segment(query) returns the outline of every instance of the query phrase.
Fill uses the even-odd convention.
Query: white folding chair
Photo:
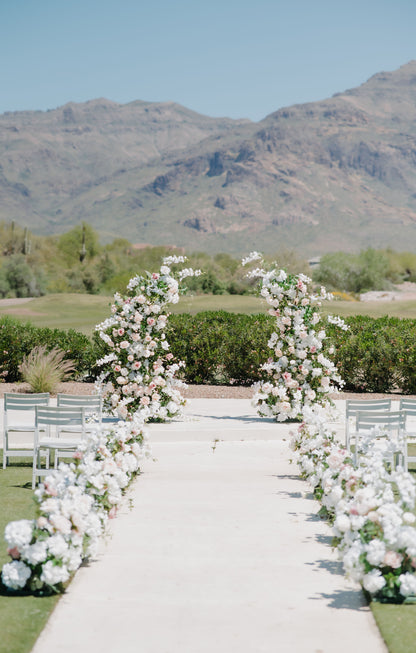
[[[35,409],[35,432],[33,456],[33,464],[32,489],[36,484],[36,478],[40,477],[48,473],[49,469],[49,459],[45,468],[41,467],[39,451],[43,450],[54,451],[55,455],[55,467],[57,466],[59,455],[63,456],[67,456],[74,453],[80,444],[85,438],[85,410],[83,407],[59,406],[37,406]]]
[[[102,425],[102,409],[103,401],[101,395],[73,395],[62,393],[57,393],[57,406],[82,407],[84,408],[86,424],[85,425],[85,432],[88,433]],[[60,457],[68,457],[68,454],[64,451],[56,450],[55,455],[55,466],[58,465]]]
[[[86,419],[91,418],[97,424],[101,424],[102,420],[102,413],[103,401],[101,395],[73,395],[61,393],[57,393],[57,406],[69,406],[74,407],[78,406],[84,408]]]
[[[402,462],[403,467],[407,470],[407,449],[405,429],[405,414],[400,411],[382,411],[370,412],[366,411],[362,412],[358,411],[356,416],[354,461],[357,463],[360,451],[360,440],[370,437],[372,439],[387,439],[389,443],[390,447],[388,458],[393,468],[398,456]]]
[[[47,406],[49,402],[49,393],[35,393],[31,394],[11,393],[4,393],[3,438],[3,470],[7,466],[9,457],[15,457],[32,456],[33,452],[33,444],[29,450],[25,441],[23,449],[11,446],[10,437],[11,433],[29,433],[33,443],[33,438],[35,430],[35,406],[40,405]],[[24,415],[18,414],[23,411]],[[16,446],[20,443],[14,442]]]
[[[416,416],[416,399],[406,398],[401,398],[399,404],[399,409],[405,414],[406,422],[405,428],[407,441],[407,449],[409,446],[409,444],[416,444],[416,424],[415,420]],[[408,451],[407,452],[407,462],[416,462],[416,455],[409,456]]]
[[[356,416],[358,411],[362,412],[367,411],[371,412],[380,411],[391,411],[391,399],[380,399],[378,400],[346,400],[345,432],[345,444],[348,451],[350,451],[351,437],[355,435],[354,431],[351,431],[351,419],[353,418],[355,425]]]

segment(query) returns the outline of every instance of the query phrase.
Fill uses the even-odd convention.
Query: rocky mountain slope
[[[376,74],[360,87],[340,93],[327,100],[280,109],[258,123],[204,117],[172,103],[149,103],[139,101],[124,105],[98,99],[82,104],[69,104],[50,112],[9,112],[0,116],[0,220],[13,220],[37,233],[59,233],[84,219],[107,239],[123,235],[132,241],[156,244],[174,244],[192,249],[244,253],[254,248],[269,252],[284,248],[297,248],[302,254],[311,256],[338,249],[353,251],[367,246],[414,250],[416,241],[416,64],[415,60],[393,72]]]

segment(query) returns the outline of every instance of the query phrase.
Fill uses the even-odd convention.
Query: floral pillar
[[[273,267],[269,270],[257,268],[250,271],[247,276],[260,279],[260,294],[266,301],[269,306],[269,314],[276,319],[276,328],[268,343],[271,350],[271,356],[261,368],[265,378],[255,385],[256,392],[253,401],[261,416],[274,416],[277,421],[300,420],[305,405],[319,404],[324,406],[330,403],[329,393],[336,390],[334,383],[343,384],[334,364],[328,357],[334,350],[325,348],[325,325],[319,310],[322,300],[330,297],[322,287],[317,295],[310,290],[311,279],[302,274],[296,275],[288,274],[283,270]],[[254,252],[243,260],[243,265],[262,259],[260,254]],[[343,328],[347,328],[339,318],[330,318]]]
[[[184,401],[180,392],[182,384],[175,376],[179,369],[184,366],[183,362],[174,363],[165,332],[168,316],[166,306],[179,302],[180,284],[187,277],[201,274],[199,270],[182,269],[178,272],[173,272],[170,266],[185,262],[186,256],[171,256],[164,259],[160,271],[132,278],[127,287],[127,295],[123,296],[117,293],[114,297],[111,317],[96,327],[110,352],[97,363],[103,369],[97,380],[97,385],[103,395],[105,408],[124,419],[130,418],[138,412],[144,420],[153,419],[163,420],[179,415]]]

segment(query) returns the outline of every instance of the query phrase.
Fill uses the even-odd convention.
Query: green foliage
[[[346,291],[352,293],[360,293],[371,290],[383,290],[388,288],[393,284],[397,284],[406,281],[416,281],[416,254],[405,252],[398,253],[390,249],[382,250],[375,250],[370,248],[357,254],[341,252],[332,253],[322,256],[319,267],[313,273],[314,281],[323,285],[330,290]]]
[[[247,314],[231,313],[221,310],[200,312],[193,315],[186,313],[172,314],[169,319],[167,337],[176,358],[186,361],[185,381],[198,384],[232,384],[249,385],[259,380],[259,367],[272,354],[267,344],[273,329],[273,318],[265,314]],[[363,316],[345,318],[350,331],[343,331],[331,324],[327,324],[326,331],[336,350],[334,360],[345,383],[345,390],[356,392],[390,392],[400,390],[405,394],[416,394],[416,320],[389,317],[373,318]],[[7,381],[14,382],[20,380],[19,366],[25,356],[37,345],[46,345],[48,349],[58,347],[65,351],[65,357],[74,360],[78,379],[93,380],[98,373],[94,362],[104,355],[103,344],[96,333],[91,341],[87,336],[72,330],[64,330],[35,327],[29,323],[23,323],[6,316],[0,320],[0,370],[7,371]]]
[[[356,255],[343,252],[338,252],[324,255],[321,259],[319,268],[314,271],[313,276],[314,281],[325,286],[328,290],[339,290],[354,293],[359,293],[371,290],[382,290],[389,286],[390,269],[388,256],[382,251],[377,251],[370,248]]]
[[[245,315],[228,313],[224,311],[206,311],[195,315],[179,314],[170,316],[168,337],[172,351],[177,358],[186,361],[185,380],[191,383],[204,384],[232,384],[249,385],[260,379],[259,368],[271,354],[267,344],[273,329],[273,318],[263,314]],[[325,329],[336,350],[334,360],[345,383],[345,390],[356,392],[390,392],[400,390],[405,394],[416,394],[416,320],[384,317],[376,319],[364,316],[346,318],[350,331],[343,331],[330,323]]]
[[[327,332],[336,348],[335,360],[341,375],[345,382],[345,390],[357,392],[391,392],[399,389],[405,394],[412,394],[416,392],[416,320],[385,317],[375,319],[364,316],[356,316],[344,319],[349,327],[349,331],[341,331],[328,324]]]
[[[73,360],[77,374],[77,378],[90,379],[90,374],[97,357],[93,343],[84,335],[73,330],[64,331],[56,329],[42,328],[35,327],[29,323],[22,323],[7,316],[0,319],[0,368],[8,372],[7,377],[8,382],[20,381],[21,377],[19,367],[25,357],[38,345],[45,345],[49,350],[57,346],[65,352],[65,358]]]
[[[34,348],[28,355],[24,357],[22,362],[19,366],[19,372],[21,373],[23,380],[27,382],[34,393],[56,393],[59,383],[69,378],[75,369],[72,360],[65,359],[65,352],[56,347],[47,352],[46,346],[41,345]]]
[[[397,253],[390,249],[386,249],[385,253],[389,261],[389,273],[390,277],[393,282],[407,281],[416,282],[416,254],[411,252],[401,252]]]
[[[89,224],[82,223],[82,225],[78,225],[58,238],[58,248],[61,255],[67,263],[82,262],[83,246],[85,246],[85,256],[89,259],[93,258],[99,252],[98,235]]]
[[[14,254],[7,258],[2,267],[2,279],[3,293],[0,288],[0,293],[4,296],[7,294],[17,297],[35,297],[45,293],[46,284],[42,271],[30,266],[26,260],[24,254]]]
[[[137,275],[143,275],[149,270],[158,269],[162,258],[170,254],[184,254],[183,248],[161,246],[136,247],[126,239],[118,238],[106,245],[100,245],[98,233],[89,225],[84,223],[77,225],[61,236],[35,237],[12,223],[8,225],[0,222],[0,242],[6,244],[0,254],[0,296],[36,296],[46,293],[67,293],[71,292],[95,294],[101,293],[112,295],[116,292],[123,292],[130,278]],[[240,260],[227,253],[219,253],[212,256],[203,252],[187,253],[189,266],[203,271],[203,276],[188,280],[189,291],[199,294],[249,294],[254,283],[245,278],[245,271],[240,264]],[[274,258],[289,271],[307,271],[307,263],[293,252],[282,251],[276,253]],[[13,282],[9,280],[6,270],[11,264],[13,257],[19,257],[19,266],[11,271]]]
[[[202,275],[188,279],[187,284],[188,289],[194,292],[217,295],[225,294],[226,290],[226,286],[225,283],[220,281],[210,269],[208,272],[202,274]]]
[[[199,384],[230,384],[249,385],[259,379],[259,367],[268,357],[270,353],[267,343],[273,329],[274,321],[266,315],[250,315],[234,314],[223,311],[206,311],[195,315],[183,314],[171,315],[168,324],[167,338],[171,346],[171,350],[175,357],[186,362],[185,377],[187,382]]]

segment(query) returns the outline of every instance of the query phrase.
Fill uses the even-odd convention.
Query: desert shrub
[[[8,293],[19,298],[26,297],[33,297],[45,294],[46,290],[46,278],[42,270],[28,264],[23,254],[14,254],[6,259],[2,267],[2,295]]]
[[[72,372],[75,370],[72,360],[65,359],[65,352],[56,347],[47,352],[46,346],[41,345],[34,348],[28,355],[24,357],[22,362],[19,366],[19,372],[21,373],[23,380],[29,384],[32,392],[39,393],[49,392],[50,393],[55,393],[59,384],[70,377]]]
[[[319,266],[313,273],[314,281],[323,285],[330,290],[337,290],[355,293],[360,293],[371,290],[382,290],[389,287],[389,259],[383,251],[369,248],[357,254],[341,252],[326,254],[321,258]]]

